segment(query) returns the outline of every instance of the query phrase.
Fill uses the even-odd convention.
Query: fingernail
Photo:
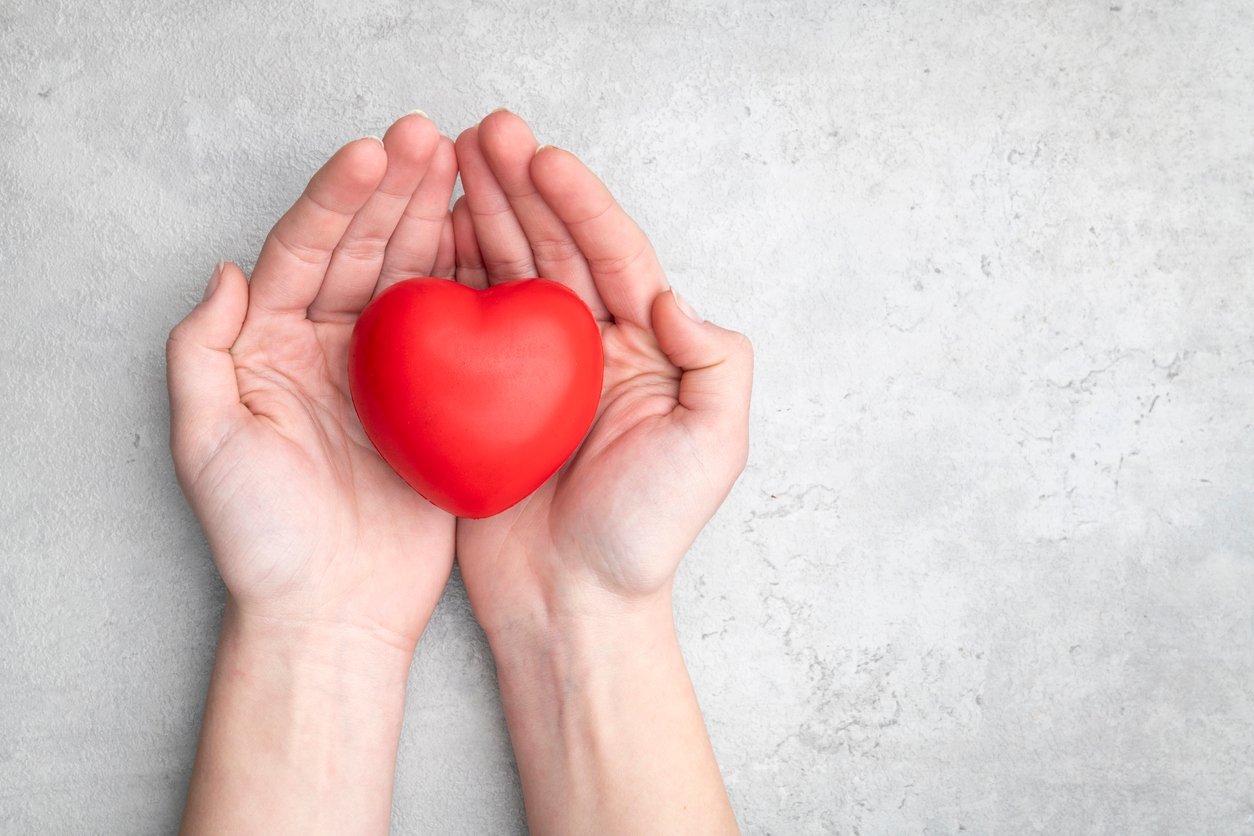
[[[498,107],[488,114],[491,115],[498,113],[504,112],[508,112],[508,107]]]
[[[219,260],[205,289],[202,301],[208,300],[216,290],[220,282],[221,275],[224,268],[224,261]]]
[[[361,138],[366,139],[377,141],[380,145],[384,145],[383,140],[381,137],[374,135],[368,135]]]
[[[703,322],[705,321],[685,299],[677,291],[672,288],[671,290],[677,305],[684,314],[690,319],[696,322]]]
[[[536,148],[535,154],[538,154],[544,150],[554,148],[555,146],[548,144],[541,144]]]
[[[410,111],[408,115],[415,115],[420,116],[424,118],[430,118],[426,112],[420,109],[416,109],[411,111]]]

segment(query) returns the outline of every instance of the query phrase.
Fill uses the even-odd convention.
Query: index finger
[[[299,199],[276,224],[268,236],[256,263],[250,283],[249,315],[295,313],[303,317],[318,293],[334,251],[357,212],[370,198],[383,176],[387,165],[387,156],[380,139],[367,137],[348,144],[335,153],[313,177]]]
[[[543,198],[565,225],[588,263],[599,294],[616,321],[627,321],[646,329],[651,327],[651,306],[656,296],[670,288],[651,243],[643,232],[618,204],[604,184],[572,153],[545,145],[533,157],[530,168],[531,178]]]

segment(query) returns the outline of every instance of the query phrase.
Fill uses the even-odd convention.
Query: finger
[[[452,141],[441,135],[427,171],[409,203],[387,247],[383,266],[375,292],[379,292],[399,280],[433,274],[444,226],[448,221],[449,210],[457,174],[457,163]]]
[[[603,183],[573,155],[563,150],[547,146],[535,154],[530,165],[530,175],[539,192],[568,229],[587,261],[598,292],[610,314],[617,320],[630,322],[643,328],[649,328],[651,304],[658,295],[668,289],[668,283],[649,240],[618,204]]]
[[[257,261],[250,285],[248,317],[275,314],[296,314],[304,318],[321,285],[333,253],[358,210],[366,203],[383,177],[387,162],[387,155],[380,140],[368,137],[350,143],[339,150],[313,177],[302,195],[270,232]]]
[[[454,279],[456,272],[456,260],[455,241],[451,213],[446,213],[440,236],[435,262],[430,274],[436,277]]]
[[[456,281],[477,289],[485,289],[488,285],[488,278],[477,239],[475,227],[464,196],[454,204],[451,224],[455,241],[456,263]]]
[[[678,397],[683,420],[694,427],[715,430],[726,443],[736,443],[747,439],[753,361],[751,344],[745,336],[702,320],[673,292],[660,294],[652,306],[652,325],[660,347],[672,364],[682,370]]]
[[[456,141],[457,162],[465,192],[466,205],[473,222],[483,261],[490,282],[536,276],[536,269],[527,237],[513,211],[508,199],[495,178],[479,146],[478,127],[473,127],[463,132]]]
[[[403,117],[390,127],[383,139],[387,155],[386,171],[373,194],[352,220],[332,256],[322,285],[309,309],[310,320],[352,322],[372,296],[381,271],[387,246],[432,161],[440,136],[434,124],[423,115],[415,113]]]
[[[481,123],[478,136],[480,149],[526,235],[538,275],[561,282],[576,292],[600,320],[609,320],[609,315],[593,281],[588,264],[570,232],[537,191],[530,174],[530,165],[538,145],[526,122],[515,114],[502,110],[489,115]]]
[[[218,266],[210,281],[204,300],[173,328],[167,341],[167,378],[171,411],[171,446],[179,476],[187,485],[199,468],[203,457],[239,421],[247,417],[249,412],[241,405],[234,361],[229,351],[239,335],[248,307],[249,288],[242,272],[233,263]]]

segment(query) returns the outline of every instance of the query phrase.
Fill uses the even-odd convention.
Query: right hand
[[[360,310],[388,284],[413,275],[453,275],[454,263],[449,205],[457,170],[453,146],[426,117],[414,114],[395,122],[382,141],[368,137],[345,145],[313,177],[303,195],[270,232],[249,282],[238,267],[227,263],[215,275],[203,301],[171,332],[167,347],[171,410],[171,446],[178,478],[203,527],[230,596],[232,616],[273,622],[313,624],[365,634],[403,651],[404,666],[444,587],[453,561],[454,519],[422,499],[391,470],[366,439],[348,396],[346,360],[350,334]]]

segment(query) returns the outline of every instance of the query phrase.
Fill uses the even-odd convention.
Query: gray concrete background
[[[453,134],[500,104],[529,117],[541,138],[583,153],[652,235],[675,284],[709,317],[749,332],[758,348],[754,449],[746,475],[681,569],[677,604],[685,648],[735,806],[748,833],[1254,833],[1254,114],[1254,13],[1247,2],[633,2],[328,2],[251,11],[239,2],[9,2],[0,2],[0,384],[0,830],[13,833],[165,833],[176,826],[224,598],[200,532],[178,493],[167,456],[163,340],[223,256],[250,264],[268,227],[334,147],[420,106]],[[455,577],[414,660],[395,796],[394,830],[403,833],[515,833],[525,825],[487,649]]]

